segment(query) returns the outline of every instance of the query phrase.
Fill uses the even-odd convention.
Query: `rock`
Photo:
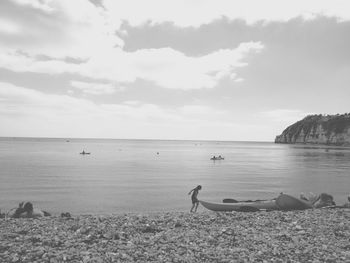
[[[144,228],[140,230],[144,233],[156,233],[161,231],[161,230],[156,228],[152,226],[147,226]]]
[[[224,213],[218,214],[207,212],[194,215],[187,213],[159,213],[140,215],[127,214],[101,217],[97,216],[81,216],[68,220],[57,217],[53,217],[43,220],[0,220],[0,257],[5,262],[189,262],[329,262],[346,262],[350,260],[349,249],[350,230],[348,224],[350,217],[349,209],[319,209],[296,212],[288,212],[274,211],[267,213]],[[28,234],[18,234],[26,230]]]
[[[302,143],[334,145],[350,146],[350,114],[346,114],[340,115],[336,115],[310,115],[286,128],[281,135],[276,136],[275,143]]]
[[[72,217],[70,213],[68,212],[64,213],[61,213],[61,217],[64,218],[71,218]]]

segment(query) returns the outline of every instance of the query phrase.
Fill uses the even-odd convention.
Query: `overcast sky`
[[[313,0],[284,1],[278,0],[146,0],[0,0],[0,136],[51,137],[135,138],[144,139],[197,139],[245,141],[271,141],[289,125],[311,113],[328,114],[349,112],[350,82],[350,2],[346,0]]]

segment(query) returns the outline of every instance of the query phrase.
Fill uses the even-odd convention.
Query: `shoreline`
[[[7,262],[163,262],[303,262],[311,261],[344,262],[350,261],[350,209],[336,209],[314,209],[285,212],[279,211],[248,213],[237,212],[223,213],[216,213],[208,211],[195,213],[183,212],[167,212],[129,213],[106,215],[80,215],[69,218],[55,216],[38,219],[0,219],[0,257]]]

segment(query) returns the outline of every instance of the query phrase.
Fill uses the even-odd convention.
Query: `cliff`
[[[312,144],[337,145],[342,146],[350,146],[350,114],[345,114],[341,115],[337,114],[338,115],[310,115],[286,128],[281,135],[276,136],[275,143],[284,143],[293,144],[295,143]]]

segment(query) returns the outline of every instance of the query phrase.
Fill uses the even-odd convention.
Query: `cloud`
[[[189,56],[202,56],[213,52],[220,49],[230,49],[238,47],[241,43],[248,42],[260,42],[267,46],[275,44],[285,45],[286,48],[291,45],[295,45],[295,50],[309,49],[310,45],[317,50],[331,44],[344,49],[347,44],[350,21],[340,22],[337,18],[318,15],[311,20],[307,20],[301,17],[296,17],[287,21],[272,21],[268,23],[261,21],[254,24],[248,24],[245,20],[239,19],[220,18],[196,28],[192,27],[181,27],[169,22],[154,24],[148,23],[137,26],[132,26],[125,21],[120,28],[128,34],[119,35],[124,41],[123,49],[129,52],[133,52],[140,49],[152,49],[168,47],[179,51]],[[337,39],[341,39],[347,43],[343,45]]]
[[[23,72],[44,73],[54,75],[67,73],[98,80],[116,83],[120,85],[134,82],[139,79],[151,82],[160,87],[186,90],[191,89],[212,88],[224,77],[238,78],[235,69],[246,65],[243,61],[246,55],[260,51],[264,46],[259,42],[252,42],[242,43],[234,49],[220,49],[201,57],[193,58],[171,48],[151,49],[144,49],[133,52],[126,52],[122,49],[123,41],[115,33],[118,23],[110,17],[116,17],[118,12],[112,16],[106,9],[85,0],[69,1],[65,0],[57,1],[31,1],[19,0],[15,3],[6,1],[2,3],[4,12],[2,13],[9,23],[16,22],[19,26],[24,28],[25,34],[14,38],[3,37],[4,41],[0,55],[0,67],[17,72]],[[75,12],[79,9],[84,12]]]
[[[65,132],[77,136],[108,137],[187,138],[236,139],[261,138],[262,132],[267,139],[268,133],[303,117],[304,112],[343,112],[347,106],[349,75],[349,14],[348,1],[287,1],[274,0],[260,1],[244,0],[215,2],[206,0],[180,1],[152,0],[148,1],[76,0],[1,0],[0,5],[0,75],[3,81],[10,81],[18,86],[1,83],[0,106],[3,134],[24,135],[25,129],[30,129],[29,135],[41,135],[64,136]],[[301,109],[296,111],[285,109]]]
[[[26,54],[20,53],[10,49],[0,54],[0,67],[6,68],[19,72],[32,72],[53,74],[72,73],[91,78],[107,80],[120,83],[125,82],[133,82],[137,79],[142,79],[153,82],[161,87],[173,89],[181,89],[185,90],[190,89],[213,88],[217,84],[219,80],[226,76],[236,78],[234,72],[237,67],[242,67],[247,65],[243,61],[245,56],[251,53],[259,52],[263,47],[262,43],[256,42],[241,43],[236,49],[219,50],[205,56],[199,57],[188,57],[181,53],[169,48],[145,50],[139,50],[135,52],[125,52],[119,48],[101,51],[100,53],[92,56],[84,63],[69,63],[63,60],[39,60],[35,57]]]
[[[10,44],[13,49],[23,49],[32,56],[42,54],[58,58],[68,57],[87,58],[98,55],[102,50],[111,50],[117,46],[121,48],[124,44],[122,38],[128,35],[127,31],[120,28],[124,21],[131,25],[144,25],[146,20],[152,25],[159,23],[169,22],[181,27],[203,26],[224,17],[230,20],[239,19],[246,21],[287,21],[292,18],[307,13],[315,14],[313,18],[317,17],[317,14],[332,15],[344,20],[348,20],[350,15],[347,11],[348,2],[343,0],[331,1],[296,1],[284,2],[277,0],[258,1],[248,0],[241,0],[237,1],[223,0],[218,4],[214,1],[208,0],[196,1],[175,1],[153,0],[142,2],[133,0],[127,1],[104,0],[103,6],[84,0],[50,0],[40,1],[18,0],[14,1],[4,0],[0,2],[0,16],[7,22],[6,30],[15,31],[19,28],[23,29],[23,34],[16,37],[0,36],[4,42]],[[116,32],[119,30],[126,33],[117,37]]]
[[[48,0],[14,0],[16,3],[22,5],[27,6],[47,12],[49,12],[53,11],[53,8],[48,4],[52,1]]]
[[[85,93],[89,94],[98,95],[107,94],[111,94],[115,92],[116,91],[116,87],[112,85],[108,84],[96,83],[91,83],[79,81],[71,81],[71,86]]]
[[[24,51],[31,56],[42,55],[58,58],[72,57],[86,59],[92,54],[98,53],[101,49],[110,48],[123,45],[123,41],[115,34],[116,27],[110,23],[103,8],[96,6],[89,1],[83,0],[70,1],[64,0],[33,1],[21,0],[12,1],[6,0],[0,2],[0,17],[9,24],[14,25],[22,29],[21,33],[10,37],[0,33],[0,47]]]
[[[289,1],[271,0],[258,1],[254,0],[221,0],[218,2],[211,0],[194,0],[190,1],[184,0],[169,1],[165,0],[152,0],[146,1],[130,0],[126,2],[119,0],[104,0],[103,4],[111,17],[113,16],[116,22],[122,20],[127,21],[134,26],[150,22],[154,24],[169,21],[181,27],[186,27],[191,26],[198,27],[201,25],[209,23],[215,19],[225,16],[231,19],[243,19],[251,24],[260,20],[273,21],[286,21],[294,17],[303,15],[306,19],[312,19],[318,14],[323,14],[329,16],[335,16],[345,20],[350,20],[349,3],[347,0],[338,0],[334,1],[328,0],[310,0],[306,1],[302,0]]]
[[[123,104],[130,105],[140,105],[141,104],[140,101],[134,100],[128,100],[123,102],[125,103]]]
[[[171,21],[177,25],[197,25],[210,22],[224,15],[230,18],[244,17],[244,19],[278,19],[283,16],[290,17],[296,14],[300,14],[301,10],[315,10],[314,6],[318,8],[328,8],[329,4],[323,2],[319,5],[306,5],[299,2],[292,4],[282,4],[278,1],[271,0],[270,3],[251,2],[247,3],[240,1],[234,4],[230,1],[224,1],[219,5],[211,1],[163,1],[153,0],[149,3],[124,2],[105,0],[102,7],[85,0],[37,1],[16,0],[17,6],[6,0],[1,4],[9,10],[8,14],[3,12],[5,19],[16,23],[25,28],[26,34],[19,39],[4,38],[8,41],[12,41],[10,45],[3,44],[0,61],[0,66],[17,72],[33,72],[53,74],[69,73],[91,78],[102,79],[110,82],[123,83],[129,83],[141,79],[152,82],[156,85],[166,88],[186,90],[190,89],[213,88],[223,77],[228,77],[238,82],[243,78],[236,73],[235,68],[247,65],[244,61],[245,56],[262,50],[264,44],[258,40],[252,41],[244,41],[237,43],[236,47],[217,48],[199,57],[194,58],[185,53],[173,48],[165,47],[157,49],[140,49],[133,52],[126,52],[122,49],[124,41],[115,34],[124,18],[130,23],[148,20],[155,22]],[[72,57],[84,62],[79,64],[66,61],[66,57]],[[273,5],[283,7],[280,12],[270,11]],[[41,60],[37,58],[45,56],[53,59]],[[341,14],[341,9],[328,9]],[[252,10],[251,5],[260,8],[254,8],[256,15]],[[345,2],[339,1],[340,7]],[[293,7],[290,12],[287,7]],[[20,10],[20,16],[16,13]]]
[[[0,97],[4,102],[1,106],[1,114],[11,113],[21,115],[34,114],[32,115],[44,116],[48,118],[59,115],[69,115],[74,112],[83,114],[85,110],[94,108],[94,104],[88,100],[78,99],[65,95],[45,94],[45,93],[13,85],[8,83],[0,82]],[[84,108],[84,111],[79,109]]]
[[[203,129],[212,130],[226,127],[226,130],[216,138],[222,138],[243,133],[244,128],[241,124],[232,122],[232,116],[229,112],[202,105],[186,105],[172,109],[162,107],[152,104],[145,104],[137,102],[127,102],[119,104],[96,104],[87,99],[77,98],[66,95],[45,94],[45,93],[6,83],[0,81],[0,121],[3,125],[0,134],[2,136],[84,137],[115,138],[143,138],[184,139],[188,138],[199,139],[213,139],[213,137],[208,137],[207,133],[203,133]]]
[[[19,34],[21,31],[21,27],[19,25],[12,21],[7,19],[0,18],[0,31],[1,33],[13,35],[14,34]]]

